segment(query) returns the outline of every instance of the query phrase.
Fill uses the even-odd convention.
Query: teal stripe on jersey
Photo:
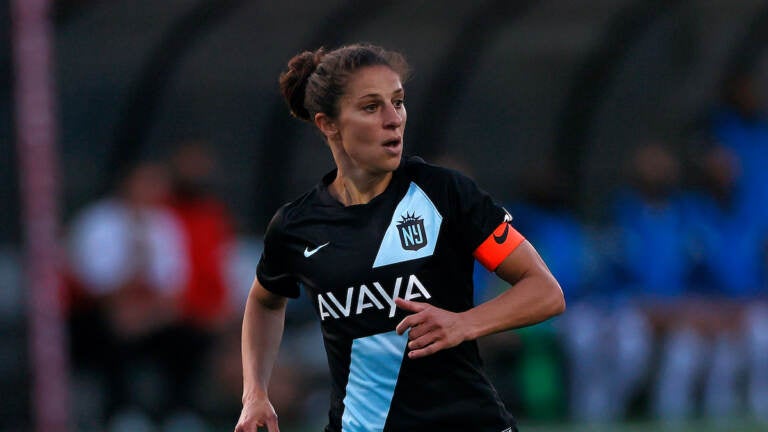
[[[409,189],[398,204],[385,234],[374,262],[373,268],[430,256],[434,253],[442,220],[442,216],[426,193],[415,183],[411,182]]]
[[[342,417],[342,432],[366,432],[383,431],[390,407],[408,338],[407,333],[400,335],[394,331],[355,339],[352,344],[349,374],[344,401],[344,411]]]

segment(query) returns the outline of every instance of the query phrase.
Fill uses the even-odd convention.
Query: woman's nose
[[[396,128],[402,125],[402,116],[401,112],[392,105],[388,105],[385,110],[384,126],[388,128]]]

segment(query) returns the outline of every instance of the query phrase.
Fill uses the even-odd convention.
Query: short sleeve
[[[495,271],[498,266],[524,239],[521,234],[517,232],[511,224],[512,216],[486,192],[477,186],[473,180],[457,172],[453,172],[452,177],[457,222],[462,240],[480,263],[490,271]]]
[[[268,227],[265,235],[263,252],[257,267],[256,276],[259,282],[264,288],[273,293],[281,296],[295,298],[299,297],[300,293],[299,284],[290,269],[290,261],[287,255],[283,223],[283,219],[281,211],[279,211],[273,218]]]

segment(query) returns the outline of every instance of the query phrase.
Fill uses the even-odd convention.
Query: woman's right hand
[[[235,432],[257,432],[259,427],[266,427],[268,432],[279,432],[278,419],[275,411],[272,405],[268,399],[259,399],[244,403],[239,420],[235,428]]]

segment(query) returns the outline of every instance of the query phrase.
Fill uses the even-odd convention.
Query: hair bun
[[[282,73],[279,78],[280,89],[291,111],[292,115],[303,120],[311,122],[310,114],[305,105],[305,96],[307,84],[311,75],[316,69],[325,53],[324,49],[321,48],[313,52],[309,51],[305,51],[291,58],[287,65],[288,69]]]

